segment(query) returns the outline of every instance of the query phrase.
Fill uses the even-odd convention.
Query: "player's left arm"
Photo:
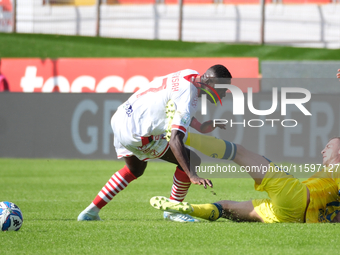
[[[187,154],[187,151],[184,145],[183,140],[183,139],[185,135],[186,134],[179,130],[173,129],[171,133],[171,137],[169,142],[170,148],[178,162],[184,171],[190,179],[191,183],[204,186],[204,188],[207,188],[207,185],[211,187],[213,186],[211,181],[209,179],[205,179],[198,176],[195,170],[195,166],[192,164],[190,164],[190,160]]]
[[[226,124],[214,124],[213,120],[210,120],[203,123],[201,123],[194,117],[193,116],[190,125],[192,127],[198,131],[198,132],[203,133],[208,133],[213,131],[217,127],[221,129],[226,129]]]
[[[337,78],[339,78],[340,80],[340,69],[338,69]]]

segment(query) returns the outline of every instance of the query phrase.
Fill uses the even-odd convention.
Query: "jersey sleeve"
[[[192,118],[196,112],[198,99],[198,92],[196,87],[188,81],[184,80],[183,82],[185,86],[181,86],[181,87],[178,91],[174,92],[171,99],[175,103],[176,107],[176,111],[172,121],[171,130],[175,129],[180,131],[186,134]]]

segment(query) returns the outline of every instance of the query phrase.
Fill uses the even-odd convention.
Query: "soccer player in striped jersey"
[[[210,220],[216,220],[221,217],[236,221],[255,221],[267,223],[287,222],[306,223],[329,222],[340,222],[340,197],[339,199],[340,181],[340,137],[331,138],[321,153],[323,158],[323,164],[324,168],[305,181],[301,182],[288,173],[281,170],[266,158],[250,151],[239,145],[211,137],[196,134],[190,138],[191,146],[207,155],[217,154],[222,155],[226,154],[236,163],[241,166],[258,166],[260,171],[249,173],[255,182],[255,189],[258,191],[266,191],[270,199],[256,199],[240,202],[236,201],[224,200],[213,203],[203,204],[175,203],[162,196],[154,197],[150,200],[151,205],[156,209],[167,210],[174,212],[188,213],[192,216]],[[220,144],[219,147],[213,146],[216,142]],[[266,166],[265,170],[262,166]]]
[[[226,89],[213,89],[215,83],[218,82],[218,78],[230,79],[231,75],[227,68],[222,65],[211,66],[201,77],[197,71],[188,69],[179,71],[153,80],[148,87],[139,90],[117,109],[111,120],[111,124],[114,135],[114,145],[119,158],[124,158],[126,165],[111,177],[92,202],[78,217],[78,221],[89,220],[100,220],[99,211],[134,180],[142,176],[149,160],[156,159],[161,159],[177,165],[174,175],[170,199],[179,202],[183,201],[191,183],[200,185],[213,187],[211,181],[200,177],[196,174],[194,165],[189,164],[194,161],[196,166],[200,164],[200,158],[184,146],[187,130],[190,125],[202,132],[213,131],[211,122],[201,124],[193,118],[197,106],[198,98],[204,93],[212,94],[215,100],[225,96]],[[163,217],[173,221],[188,222],[198,221],[188,215],[176,214],[165,212]],[[169,101],[174,102],[176,110],[171,120],[167,117],[166,108]],[[166,136],[167,131],[171,133],[167,141]],[[205,83],[205,89],[199,89]]]

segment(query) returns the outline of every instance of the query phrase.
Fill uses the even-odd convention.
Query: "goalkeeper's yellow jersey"
[[[310,178],[303,182],[308,188],[310,192],[310,203],[307,210],[306,215],[306,223],[331,222],[335,216],[340,210],[339,192],[340,182],[340,169],[336,172],[338,165],[334,165],[334,167],[329,167],[322,170],[316,173]]]

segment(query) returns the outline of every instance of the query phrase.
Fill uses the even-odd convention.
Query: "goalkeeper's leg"
[[[235,157],[237,153],[237,145],[231,142],[216,138],[216,137],[205,135],[193,133],[188,133],[188,136],[186,141],[185,144],[186,145],[190,146],[198,150],[209,157],[222,159],[229,160],[233,160]]]
[[[248,150],[241,145],[237,144],[210,136],[199,134],[193,133],[189,133],[188,138],[185,144],[190,146],[210,157],[234,161],[237,164],[244,167],[252,167],[256,166],[257,171],[248,171],[249,175],[254,179],[257,184],[261,184],[262,181],[269,167],[270,162],[262,156]]]
[[[256,221],[263,222],[262,218],[257,214],[251,201],[247,201],[241,202],[225,200],[214,203],[202,204],[191,204],[187,202],[176,202],[165,197],[157,196],[150,199],[150,203],[155,209],[171,211],[172,212],[185,213],[195,217],[201,218],[207,220],[214,221],[222,217],[231,220],[240,222],[241,221]]]

